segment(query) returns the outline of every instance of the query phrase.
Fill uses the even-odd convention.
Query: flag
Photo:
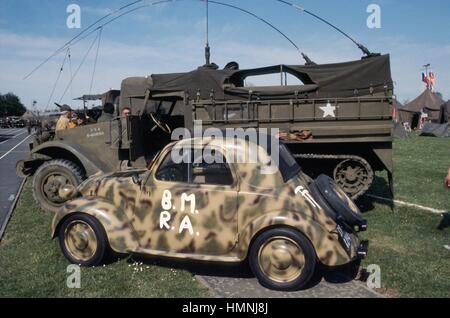
[[[430,80],[428,74],[427,74],[423,72],[422,73],[422,81],[426,84],[427,88],[429,88],[430,82]]]
[[[429,81],[432,88],[434,88],[436,84],[436,80],[435,76],[433,72],[430,72],[429,75]]]

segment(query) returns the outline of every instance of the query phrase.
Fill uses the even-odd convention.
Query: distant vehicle
[[[225,263],[237,263],[247,259],[254,274],[264,286],[278,290],[296,290],[305,286],[311,279],[318,263],[328,266],[341,266],[366,255],[367,244],[359,240],[356,232],[366,229],[366,223],[354,202],[329,178],[323,175],[314,181],[304,174],[286,147],[280,144],[280,166],[270,174],[261,173],[267,166],[267,160],[236,164],[225,159],[219,163],[203,157],[205,153],[215,153],[214,157],[235,158],[235,154],[245,156],[256,146],[263,158],[270,156],[265,149],[244,139],[226,138],[199,138],[185,140],[169,144],[146,170],[130,170],[91,177],[76,188],[71,185],[60,187],[59,194],[62,199],[67,200],[59,213],[55,214],[52,226],[52,236],[58,238],[62,252],[69,262],[88,267],[102,264],[108,253],[135,253],[164,257]],[[181,150],[194,153],[191,162],[175,163],[172,158],[172,150],[177,153]]]
[[[7,119],[7,123],[5,124],[5,128],[24,128],[26,123],[25,122],[24,120],[19,117],[13,116],[15,117],[8,117]]]
[[[9,125],[6,119],[7,118],[0,118],[0,128],[9,128]]]

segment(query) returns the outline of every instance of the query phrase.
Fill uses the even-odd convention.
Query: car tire
[[[314,273],[317,262],[317,257],[314,249],[310,241],[302,234],[298,231],[288,228],[275,228],[266,231],[256,237],[251,246],[249,254],[249,264],[252,271],[262,285],[270,289],[282,291],[290,291],[299,290],[305,287],[310,281]]]
[[[94,217],[84,214],[74,214],[63,221],[59,228],[58,237],[60,247],[63,254],[70,263],[79,265],[85,267],[89,267],[101,265],[110,255],[111,250],[105,230],[99,221]]]
[[[322,195],[314,181],[313,182],[309,184],[309,188],[310,192],[314,199],[326,213],[327,215],[335,221],[337,221],[338,217],[337,213],[327,202]]]
[[[326,202],[337,214],[343,218],[343,219],[348,225],[353,226],[361,224],[365,221],[359,209],[354,202],[336,183],[333,179],[325,175],[320,175],[314,182],[317,189]]]
[[[55,160],[47,161],[38,168],[33,177],[32,190],[33,196],[42,210],[57,213],[64,203],[59,197],[58,192],[59,188],[62,184],[60,183],[70,184],[76,187],[84,180],[84,174],[82,169],[76,164],[68,160],[58,159]]]

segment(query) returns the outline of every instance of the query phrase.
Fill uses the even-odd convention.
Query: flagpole
[[[422,66],[425,68],[425,78],[429,79],[429,74],[428,71],[431,66],[431,64],[429,63],[426,64]],[[432,88],[430,87],[430,83],[429,80],[426,82],[427,88],[428,89]]]

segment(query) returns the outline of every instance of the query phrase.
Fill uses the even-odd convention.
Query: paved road
[[[260,285],[246,264],[229,264],[194,262],[185,260],[167,259],[155,257],[141,257],[135,255],[131,258],[135,262],[142,262],[146,264],[158,265],[163,267],[187,270],[194,274],[198,281],[207,287],[213,296],[220,298],[383,298],[384,296],[370,289],[362,282],[354,279],[359,276],[360,263],[355,263],[334,269],[323,267],[319,267],[311,280],[310,284],[304,290],[292,292],[279,292],[266,289]]]
[[[304,290],[291,292],[279,292],[267,289],[261,286],[251,273],[248,267],[244,265],[220,267],[214,270],[210,267],[202,270],[201,268],[197,267],[194,273],[199,281],[203,284],[212,292],[215,297],[224,298],[382,298],[383,296],[370,289],[362,282],[354,278],[358,276],[359,264],[355,263],[348,266],[333,269],[321,267],[317,270],[310,283]]]
[[[7,219],[10,208],[13,203],[22,180],[16,176],[15,167],[17,161],[25,158],[29,152],[29,144],[32,140],[32,136],[29,136],[26,129],[0,129],[0,233]]]
[[[216,297],[223,298],[381,298],[381,295],[367,288],[364,283],[349,279],[343,279],[339,281],[328,281],[324,278],[318,282],[304,290],[292,292],[279,292],[267,289],[261,286],[255,278],[237,278],[210,276],[197,276],[200,282],[204,284]]]

